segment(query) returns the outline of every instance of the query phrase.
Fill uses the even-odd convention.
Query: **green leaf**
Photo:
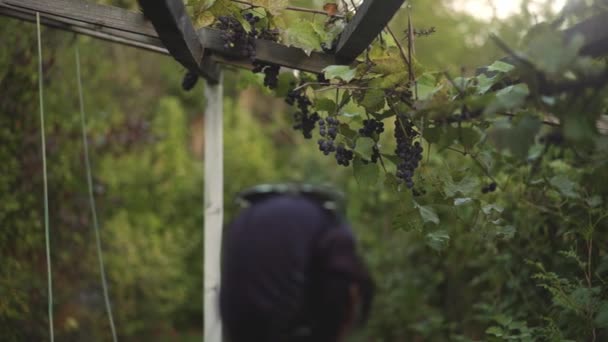
[[[315,102],[314,106],[317,111],[321,111],[325,112],[329,114],[334,114],[336,110],[336,104],[333,100],[326,98],[318,98]]]
[[[454,205],[457,206],[461,206],[472,202],[474,200],[471,198],[467,197],[465,198],[458,198],[454,199]]]
[[[499,78],[498,76],[490,77],[488,77],[484,74],[480,74],[482,75],[477,76],[477,94],[481,95],[486,93],[495,84],[496,84]]]
[[[595,208],[599,206],[603,203],[602,197],[598,195],[595,195],[591,197],[585,199],[586,203],[592,208]]]
[[[538,28],[529,42],[529,47],[526,52],[526,57],[539,69],[551,75],[559,76],[574,63],[583,44],[584,40],[579,36],[569,40],[567,47],[562,33],[546,25]]]
[[[482,207],[482,210],[484,214],[488,215],[492,213],[492,211],[496,211],[498,213],[502,213],[504,210],[504,208],[496,204],[487,204]]]
[[[538,118],[531,115],[526,115],[512,125],[511,120],[506,118],[502,120],[498,120],[494,122],[494,127],[487,131],[490,139],[499,150],[503,149],[507,149],[517,158],[524,160],[528,157],[530,147],[534,145],[535,141],[535,137],[541,128],[542,124]]]
[[[437,86],[435,77],[431,73],[426,73],[419,77],[416,81],[416,89],[419,100],[423,101],[428,99],[441,88],[441,86]]]
[[[307,54],[310,55],[313,51],[317,51],[321,50],[321,38],[318,34],[312,22],[304,20],[299,20],[291,24],[288,29],[284,31],[284,40],[285,45],[300,48]]]
[[[577,184],[569,179],[564,175],[558,175],[550,178],[550,184],[554,187],[563,195],[570,198],[579,198],[579,195],[577,191]]]
[[[356,75],[356,69],[352,69],[348,66],[344,65],[330,65],[323,69],[324,74],[326,79],[329,80],[338,78],[346,82],[350,82]]]
[[[491,335],[497,337],[502,337],[504,336],[504,332],[502,328],[497,326],[492,326],[485,330],[486,334]]]
[[[504,226],[498,227],[497,232],[496,232],[498,236],[500,236],[504,239],[509,240],[513,238],[516,232],[516,231],[515,227],[511,225],[506,225],[508,226]]]
[[[427,245],[436,251],[441,251],[445,249],[449,244],[450,238],[449,234],[445,231],[439,231],[435,232],[429,233],[426,236],[426,241]]]
[[[528,85],[521,83],[515,85],[509,86],[500,90],[496,92],[494,100],[485,108],[484,115],[493,114],[497,112],[510,110],[519,107],[523,105],[527,97],[530,93]]]
[[[254,6],[261,7],[267,10],[273,15],[279,15],[288,5],[288,0],[253,0],[253,2],[252,2]]]
[[[471,149],[478,143],[481,138],[481,135],[474,128],[470,127],[460,127],[462,128],[458,128],[459,142],[467,149]]]
[[[399,85],[406,83],[408,79],[408,73],[404,71],[405,72],[394,73],[382,76],[382,80],[380,84],[380,87],[384,89],[391,89]]]
[[[600,306],[598,311],[595,317],[594,322],[597,327],[603,329],[608,329],[608,301],[603,301]]]
[[[431,222],[435,224],[439,224],[440,220],[438,216],[432,207],[428,206],[422,206],[417,203],[415,203],[415,208],[418,209],[420,215],[424,223]]]
[[[393,229],[409,231],[416,231],[421,232],[423,228],[423,223],[418,213],[414,210],[399,210],[397,214],[393,217],[392,221],[392,225]]]
[[[341,135],[349,139],[354,140],[358,135],[358,133],[350,128],[350,126],[346,123],[340,123],[339,127],[339,131]]]
[[[357,182],[360,186],[371,187],[377,186],[379,178],[379,173],[380,171],[378,165],[375,163],[364,163],[364,161],[359,158],[355,158],[353,162],[353,170],[355,178]]]
[[[385,95],[383,90],[379,89],[369,89],[365,94],[362,100],[359,104],[363,107],[369,112],[375,112],[379,111],[383,109],[385,105]]]
[[[451,177],[444,179],[444,185],[443,190],[447,197],[454,197],[459,193],[465,196],[471,195],[477,191],[479,187],[479,179],[469,174],[462,179],[457,183],[452,181]]]
[[[487,70],[493,72],[498,72],[507,73],[516,68],[512,65],[502,61],[499,60],[494,62],[494,63],[487,67]]]
[[[283,72],[279,74],[278,79],[278,83],[277,87],[275,91],[277,97],[285,97],[288,93],[294,86],[296,79],[292,72]]]
[[[355,149],[354,148],[355,153],[359,155],[362,158],[366,160],[371,160],[371,159],[373,152],[373,147],[375,146],[375,142],[373,139],[366,137],[361,137],[357,139]]]

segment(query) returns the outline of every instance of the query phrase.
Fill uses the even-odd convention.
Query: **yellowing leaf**
[[[288,5],[288,0],[253,0],[252,2],[254,6],[257,6],[262,7],[269,11],[273,16],[279,15]]]

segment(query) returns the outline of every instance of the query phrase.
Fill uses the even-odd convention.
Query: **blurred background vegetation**
[[[43,41],[51,219],[56,334],[60,341],[107,341],[110,337],[101,291],[88,202],[79,119],[74,50],[78,45],[83,65],[85,105],[89,121],[95,187],[115,317],[121,341],[200,341],[202,325],[203,130],[204,120],[203,81],[188,94],[179,88],[184,71],[171,58],[44,28]],[[226,220],[234,215],[233,195],[243,188],[263,182],[297,181],[334,184],[348,193],[348,214],[356,227],[363,250],[377,280],[378,295],[370,324],[354,338],[361,341],[580,340],[607,340],[608,313],[591,317],[584,307],[606,296],[606,285],[578,293],[573,304],[556,295],[563,288],[571,289],[587,281],[577,262],[585,254],[590,235],[595,241],[593,273],[601,279],[608,276],[607,237],[602,198],[608,193],[606,185],[593,180],[606,174],[604,165],[579,171],[560,159],[547,162],[546,166],[576,176],[582,187],[592,188],[601,200],[586,207],[564,202],[562,197],[520,183],[489,195],[511,219],[516,231],[497,231],[470,225],[466,219],[442,217],[442,230],[429,237],[418,218],[406,218],[400,209],[403,193],[358,185],[350,168],[343,168],[317,151],[316,142],[305,140],[291,129],[291,109],[261,86],[259,76],[228,68],[225,73],[224,111]],[[46,267],[42,218],[42,182],[37,93],[37,57],[34,25],[0,17],[0,159],[0,341],[47,341]],[[519,12],[501,19],[480,18],[459,9],[461,1],[411,1],[414,24],[422,28],[436,27],[437,33],[417,40],[417,59],[428,68],[468,74],[502,56],[502,52],[486,38],[491,31],[516,47],[529,27],[556,14],[548,2],[524,1]],[[437,154],[420,170],[423,178],[443,177],[434,165],[447,165],[467,173],[474,161],[449,154]],[[495,159],[497,163],[507,163],[496,177],[503,181],[525,179],[526,166]],[[402,10],[390,24],[394,31],[405,36],[407,12]],[[135,9],[135,0],[97,1]],[[300,0],[293,5],[321,8],[324,2]],[[590,219],[597,222],[588,233]]]

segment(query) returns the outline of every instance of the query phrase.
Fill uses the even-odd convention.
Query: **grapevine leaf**
[[[592,208],[593,208],[597,207],[603,203],[602,198],[601,196],[595,195],[585,199],[586,203]]]
[[[528,115],[526,115],[517,122],[513,128],[511,121],[507,119],[500,121],[495,121],[493,128],[488,131],[488,134],[493,143],[500,149],[507,149],[511,151],[512,155],[518,158],[523,159],[527,158],[530,147],[534,144],[536,135],[541,128],[542,124],[538,118]]]
[[[526,53],[527,58],[533,62],[538,69],[545,72],[550,75],[558,75],[566,69],[575,61],[584,42],[582,36],[577,36],[570,40],[566,45],[562,35],[555,30],[547,26],[540,28],[530,40],[528,49]]]
[[[423,227],[423,223],[418,213],[414,210],[400,210],[392,220],[392,225],[393,229],[408,231],[416,231],[421,232]]]
[[[373,139],[366,137],[361,137],[357,139],[356,144],[354,151],[362,158],[366,160],[371,160],[371,159],[373,152],[373,148],[375,145],[375,143]]]
[[[487,204],[482,207],[482,210],[484,214],[489,215],[494,211],[495,211],[498,213],[502,213],[504,210],[505,209],[496,204]]]
[[[503,337],[505,333],[501,327],[496,326],[492,326],[485,330],[486,334],[491,335],[497,337]]]
[[[346,82],[350,82],[356,75],[356,69],[352,69],[348,66],[344,65],[331,65],[323,69],[324,74],[326,79],[329,80],[333,79],[338,78]]]
[[[603,301],[598,311],[594,321],[597,327],[604,329],[608,329],[608,301]]]
[[[212,25],[215,20],[215,18],[211,12],[207,11],[203,11],[194,16],[194,18],[193,25],[197,28],[206,27]]]
[[[291,73],[287,72],[284,72],[279,74],[277,87],[275,91],[276,92],[276,96],[281,97],[285,97],[294,86],[296,82],[296,80],[295,76]]]
[[[378,182],[379,176],[379,168],[377,164],[373,163],[366,163],[360,158],[356,158],[353,162],[353,170],[355,178],[357,182],[360,186],[371,187],[376,186]]]
[[[469,203],[473,201],[473,199],[468,197],[464,198],[456,198],[454,201],[454,205],[457,206],[461,206]]]
[[[215,0],[212,5],[211,5],[206,9],[216,17],[225,16],[233,16],[237,17],[241,16],[240,13],[240,9],[235,3],[230,0]]]
[[[334,114],[336,110],[336,104],[333,100],[326,98],[320,98],[315,101],[315,103],[314,107],[315,107],[317,111],[321,111],[325,112],[329,114]]]
[[[494,63],[487,67],[487,70],[491,72],[496,72],[507,73],[514,69],[514,66],[508,63],[499,60],[494,62]]]
[[[563,175],[558,175],[550,178],[550,184],[554,187],[563,195],[570,198],[578,198],[579,196],[577,189],[577,184],[572,181]]]
[[[428,99],[436,92],[441,88],[441,84],[439,87],[436,84],[436,80],[434,76],[429,73],[425,73],[419,77],[416,81],[416,93],[419,100],[423,101]]]
[[[369,112],[374,112],[379,111],[383,109],[385,105],[385,96],[384,92],[380,89],[369,89],[365,94],[360,104],[362,106]]]
[[[443,190],[447,197],[454,197],[459,193],[465,196],[471,195],[478,189],[479,185],[479,179],[470,175],[468,175],[462,179],[458,182],[453,182],[451,178],[446,178],[444,181],[444,185]]]
[[[498,76],[490,77],[484,74],[480,74],[482,75],[477,76],[477,94],[481,95],[484,94],[494,86],[498,80],[499,78]]]
[[[314,51],[321,50],[321,39],[314,27],[312,22],[303,20],[300,20],[290,25],[288,29],[284,31],[284,43],[288,46],[292,46],[303,49],[306,54],[310,55]]]
[[[341,135],[351,140],[353,140],[357,137],[358,133],[355,131],[351,129],[349,125],[345,123],[341,123],[339,126],[339,131]]]
[[[261,7],[267,10],[273,15],[275,16],[281,14],[281,13],[288,5],[288,0],[253,0],[252,3],[254,6]]]
[[[386,89],[391,89],[401,84],[403,84],[407,82],[408,78],[408,73],[405,71],[401,72],[400,72],[387,75],[383,75],[382,81],[380,85],[381,88]]]
[[[463,127],[458,129],[459,139],[460,143],[466,148],[469,149],[473,148],[476,143],[480,140],[481,136],[476,130],[470,127]]]
[[[438,216],[432,207],[419,205],[418,203],[415,203],[415,206],[418,210],[423,222],[428,223],[426,222],[431,222],[435,224],[439,224],[440,220]]]
[[[352,97],[351,93],[348,91],[344,91],[343,96],[342,94],[342,98],[340,101],[339,107],[341,108],[345,106],[345,105],[349,103]]]
[[[516,231],[515,227],[511,225],[506,225],[508,226],[503,226],[498,228],[496,232],[497,236],[501,237],[506,240],[509,240],[513,238],[516,232]]]
[[[520,83],[502,89],[495,94],[495,98],[486,108],[484,114],[493,114],[497,112],[504,111],[512,109],[519,107],[524,104],[525,100],[529,94],[529,89],[527,85],[522,83]]]
[[[445,231],[441,230],[436,232],[428,233],[426,236],[426,242],[429,247],[438,252],[439,252],[445,249],[449,243],[450,238],[449,234]]]

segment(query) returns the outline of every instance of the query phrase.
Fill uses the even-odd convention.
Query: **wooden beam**
[[[144,16],[149,19],[154,27],[156,32],[163,43],[172,56],[181,64],[189,70],[196,71],[210,83],[214,84],[218,82],[220,70],[218,66],[209,58],[205,58],[205,49],[198,36],[190,19],[182,0],[139,0]]]
[[[40,11],[42,23],[47,26],[148,50],[168,55],[167,49],[161,41],[152,24],[144,19],[142,14],[116,7],[89,3],[82,0],[0,0],[0,15],[8,16],[27,21],[35,21],[35,13]],[[264,40],[256,40],[257,58],[260,62],[276,64],[286,67],[320,74],[325,67],[339,63],[333,55],[314,52],[309,56],[299,49]],[[212,60],[225,64],[246,68],[252,68],[251,64],[248,59],[239,54],[236,49],[225,49],[218,30],[210,28],[204,28],[197,31],[200,40],[207,53],[211,52]]]
[[[337,46],[336,55],[341,62],[348,63],[354,61],[357,56],[364,52],[366,48],[370,46],[372,42],[381,32],[389,22],[405,0],[365,0],[357,10],[357,12],[351,21],[346,27],[342,34]]]
[[[281,44],[271,41],[258,39],[255,43],[256,47],[256,58],[259,62],[276,64],[285,67],[315,73],[321,73],[324,68],[330,65],[339,64],[335,56],[323,53],[313,52],[309,55],[299,48],[285,46]],[[221,31],[216,29],[206,28],[198,29],[198,34],[204,46],[215,54],[222,55],[227,62],[233,61],[234,62],[245,61],[250,66],[248,58],[243,55],[239,47],[225,49],[223,40],[221,38]]]
[[[97,25],[82,21],[46,13],[41,13],[41,24],[45,26],[66,31],[89,36],[100,39],[142,49],[163,54],[168,55],[168,51],[166,50],[158,37],[151,37],[137,33],[132,33],[115,29],[105,25]],[[0,15],[30,22],[36,22],[35,10],[27,9],[10,5],[4,0],[0,0]]]

